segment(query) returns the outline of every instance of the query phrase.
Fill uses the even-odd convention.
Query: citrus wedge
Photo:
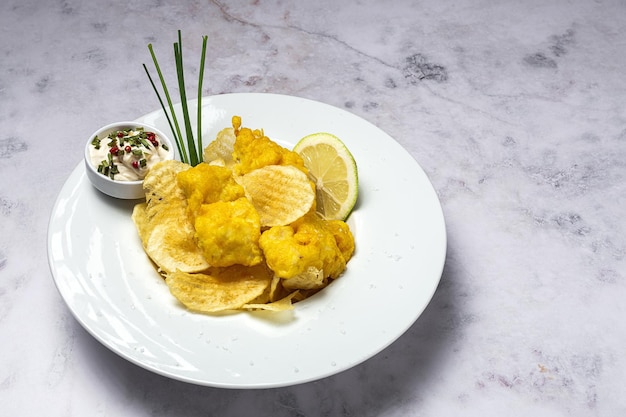
[[[316,210],[324,218],[330,220],[344,220],[348,217],[357,201],[358,191],[358,174],[356,162],[348,149],[340,139],[330,133],[316,133],[304,137],[296,144],[293,150],[301,156],[312,180],[316,187]]]

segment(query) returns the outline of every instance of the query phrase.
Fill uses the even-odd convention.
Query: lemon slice
[[[356,162],[348,149],[340,139],[330,133],[316,133],[304,137],[296,144],[293,150],[301,156],[312,180],[316,187],[316,210],[324,218],[330,220],[345,220],[351,212],[357,200],[358,192],[358,174]]]

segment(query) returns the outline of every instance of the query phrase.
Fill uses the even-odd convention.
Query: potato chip
[[[268,286],[261,295],[260,295],[253,300],[250,301],[249,304],[265,304],[271,302],[270,297],[270,286]],[[241,308],[245,308],[245,304],[244,306]]]
[[[187,273],[179,271],[167,274],[165,281],[174,297],[191,310],[209,313],[240,309],[246,304],[251,302],[263,294],[270,285],[272,279],[264,265],[253,267],[245,267],[238,264],[210,275],[201,273]]]
[[[273,302],[278,300],[283,297],[285,292],[282,286],[282,279],[275,275],[274,276],[270,285],[269,297],[269,301]]]
[[[278,311],[285,311],[293,309],[292,299],[299,293],[296,291],[281,299],[273,302],[267,303],[256,303],[244,304],[242,308],[250,310],[265,310],[277,312]]]
[[[288,290],[301,289],[307,290],[316,289],[321,289],[327,285],[327,280],[323,270],[312,266],[309,266],[306,271],[293,277],[283,280],[282,284],[284,288]]]
[[[206,146],[203,152],[203,161],[209,164],[214,165],[230,166],[234,164],[233,156],[234,145],[236,138],[235,133],[235,129],[231,128],[225,128],[218,133],[215,139]]]
[[[161,271],[168,272],[179,270],[186,272],[195,272],[204,270],[210,266],[204,257],[202,252],[194,240],[195,229],[187,214],[187,202],[184,194],[177,184],[175,175],[190,167],[178,161],[170,160],[155,165],[149,172],[144,181],[144,188],[146,192],[146,203],[137,204],[133,209],[132,218],[136,226],[145,251]]]
[[[261,221],[261,226],[281,226],[289,224],[300,218],[310,210],[314,202],[315,196],[315,187],[304,172],[293,166],[271,165],[255,170],[239,178],[239,182],[243,186],[246,196],[251,202],[259,214]]]

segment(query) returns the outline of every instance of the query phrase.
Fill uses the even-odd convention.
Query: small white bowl
[[[164,133],[153,126],[142,123],[129,121],[124,121],[107,125],[94,132],[88,139],[84,151],[84,159],[87,176],[94,187],[105,194],[120,199],[140,199],[146,197],[143,188],[143,180],[128,181],[122,180],[114,180],[98,172],[97,167],[92,163],[90,150],[94,137],[104,138],[110,133],[114,131],[137,127],[143,127],[145,131],[154,132],[160,142],[166,144],[169,150],[166,160],[174,158],[174,144],[170,138]]]

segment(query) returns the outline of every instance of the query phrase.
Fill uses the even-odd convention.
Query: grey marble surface
[[[626,326],[622,325],[626,309],[626,105],[626,3],[620,0],[594,1],[379,1],[339,2],[251,1],[243,2],[138,0],[93,2],[70,0],[4,0],[0,5],[0,410],[2,416],[444,416],[449,415],[566,416],[626,416]],[[103,124],[138,117],[159,107],[141,65],[149,60],[147,44],[170,45],[180,28],[189,46],[206,33],[209,37],[206,95],[233,92],[271,92],[310,98],[348,110],[382,128],[407,149],[428,174],[440,198],[447,224],[448,255],[440,286],[426,311],[404,335],[377,356],[336,376],[292,387],[261,390],[228,390],[192,385],[158,376],[120,358],[96,341],[74,320],[55,287],[47,260],[47,227],[54,201],[70,172],[80,161],[84,138]]]

